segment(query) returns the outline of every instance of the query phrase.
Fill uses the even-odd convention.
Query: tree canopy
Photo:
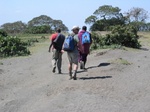
[[[11,23],[6,23],[2,25],[1,24],[1,29],[2,29],[8,33],[14,34],[19,33],[35,33],[33,34],[38,33],[49,33],[55,31],[58,27],[62,29],[62,31],[68,31],[68,29],[65,25],[61,20],[57,20],[53,19],[50,17],[46,15],[41,15],[37,17],[35,17],[31,20],[30,21],[29,20],[27,24],[22,22],[23,21],[19,21]]]
[[[121,9],[118,7],[114,7],[110,5],[105,5],[101,6],[97,9],[94,11],[93,15],[90,16],[85,19],[85,23],[91,25],[90,30],[92,31],[101,30],[99,31],[111,30],[111,27],[117,25],[129,24],[133,25],[139,30],[149,30],[149,24],[145,24],[145,21],[148,19],[149,15],[148,17],[148,12],[142,8],[137,8],[139,7],[135,8],[136,7],[131,8],[128,12],[122,13],[121,14]]]

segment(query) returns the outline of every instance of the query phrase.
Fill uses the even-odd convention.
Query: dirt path
[[[88,71],[84,72],[84,71],[79,70],[77,75],[78,79],[77,81],[72,80],[68,80],[69,78],[67,71],[68,61],[65,53],[63,56],[63,70],[61,75],[52,73],[51,64],[51,54],[47,52],[48,43],[45,43],[46,47],[41,48],[38,52],[28,57],[20,57],[0,60],[0,112],[150,112],[150,82],[149,84],[150,76],[150,53],[149,48],[145,47],[147,49],[137,50],[111,50],[97,51],[89,55],[87,65]]]

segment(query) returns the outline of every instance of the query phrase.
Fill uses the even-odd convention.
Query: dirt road
[[[144,47],[140,50],[127,49],[129,50],[110,50],[96,51],[89,55],[87,65],[88,71],[83,71],[79,69],[77,76],[79,78],[75,81],[73,80],[69,80],[68,71],[67,72],[68,61],[65,52],[63,55],[63,74],[52,73],[51,62],[51,53],[47,53],[48,47],[48,43],[44,43],[47,44],[37,52],[27,57],[18,57],[0,60],[0,112],[150,112],[150,52],[148,47]]]

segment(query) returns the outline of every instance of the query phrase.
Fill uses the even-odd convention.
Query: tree
[[[68,29],[63,23],[61,20],[53,20],[52,23],[52,30],[56,31],[57,28],[61,28],[62,31],[68,31]]]
[[[26,30],[27,25],[21,21],[16,21],[18,22],[10,23],[6,23],[1,26],[3,30],[7,32],[7,33],[16,34],[16,33],[20,33],[24,32],[25,28]]]
[[[86,24],[92,24],[91,28],[89,29],[93,31],[99,30],[101,31],[110,30],[110,27],[116,25],[120,25],[125,24],[125,19],[122,13],[120,13],[121,9],[117,7],[114,7],[110,5],[102,5],[104,6],[100,6],[96,11],[94,11],[93,15],[89,16],[85,21]]]
[[[129,22],[133,22],[131,21],[138,22],[145,22],[146,18],[147,20],[149,16],[148,17],[148,12],[142,8],[135,7],[137,8],[134,7],[132,8],[127,12],[125,12],[126,17],[129,19]]]
[[[121,15],[120,14],[119,12],[122,10],[117,7],[113,7],[110,5],[102,5],[104,6],[100,6],[93,14],[100,17],[100,18],[105,19],[109,19],[113,17],[117,17]]]
[[[51,26],[53,19],[45,15],[41,15],[41,16],[33,18],[33,19],[28,22],[28,27],[37,26],[46,25],[50,25]]]
[[[44,25],[40,26],[34,26],[27,28],[26,33],[38,34],[47,33],[52,33],[50,29],[50,26],[48,25]]]
[[[63,23],[61,20],[53,20],[52,18],[45,15],[41,15],[41,16],[33,18],[33,19],[28,22],[28,29],[32,29],[33,26],[35,29],[35,26],[42,26],[49,25],[50,26],[50,30],[51,32],[55,30],[57,29],[55,28],[59,28],[58,27],[62,29],[62,31],[68,31],[68,29]]]
[[[92,24],[96,22],[97,18],[96,16],[92,15],[90,16],[87,18],[86,17],[85,23],[88,24]]]

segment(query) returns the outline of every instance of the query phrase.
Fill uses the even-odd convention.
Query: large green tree
[[[120,17],[120,13],[121,9],[118,7],[114,7],[110,5],[102,5],[104,6],[100,6],[93,14],[97,16],[97,18],[98,16],[100,20],[101,18],[104,19],[109,19],[113,17]]]
[[[85,23],[91,25],[89,24],[93,24],[97,21],[97,17],[94,15],[89,16],[87,19],[86,17]]]
[[[100,6],[97,10],[94,11],[93,15],[92,15],[87,18],[86,18],[85,22],[86,24],[90,24],[92,25],[90,29],[91,30],[93,31],[98,30],[110,30],[110,27],[116,25],[121,25],[125,23],[125,18],[124,18],[122,13],[120,13],[121,9],[118,7],[114,7],[110,5],[102,5],[104,6]]]
[[[2,29],[8,33],[14,34],[19,33],[25,32],[23,31],[26,29],[27,25],[21,21],[16,21],[18,22],[10,23],[6,23],[1,26]]]
[[[50,30],[52,31],[57,29],[55,28],[59,28],[58,27],[62,29],[64,31],[68,31],[68,29],[63,23],[61,20],[55,20],[50,17],[45,15],[41,15],[41,16],[33,18],[33,19],[28,22],[28,28],[38,26],[49,25],[50,26]]]

